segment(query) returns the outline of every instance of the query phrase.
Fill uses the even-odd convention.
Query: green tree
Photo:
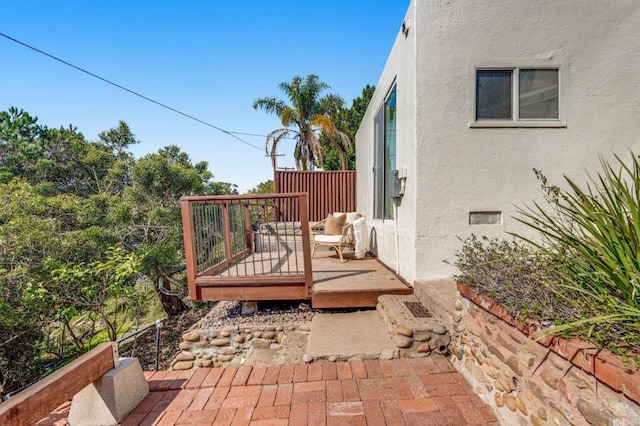
[[[246,193],[248,194],[270,194],[275,193],[275,185],[272,179],[267,181],[259,183],[256,187],[255,187],[251,189]]]
[[[336,111],[332,111],[331,117],[338,128],[342,130],[351,141],[355,141],[355,135],[360,125],[375,90],[375,86],[367,85],[362,91],[361,95],[354,99],[350,108],[340,108]],[[333,144],[328,142],[323,139],[323,157],[322,168],[325,170],[355,170],[355,146],[353,144],[344,151],[336,150]],[[343,165],[346,159],[347,166]]]
[[[311,74],[304,78],[295,75],[291,82],[283,82],[278,86],[285,94],[290,104],[284,100],[274,97],[257,98],[252,105],[256,109],[261,109],[280,118],[283,128],[275,130],[268,134],[265,146],[266,153],[271,157],[273,169],[276,170],[277,146],[285,138],[295,138],[294,158],[298,169],[307,170],[314,165],[322,165],[322,145],[320,139],[320,135],[339,152],[344,152],[344,149],[351,146],[351,142],[344,132],[340,131],[330,116],[331,111],[335,111],[343,105],[344,101],[338,95],[330,94],[321,97],[322,93],[330,87],[326,83],[320,81],[316,75]]]

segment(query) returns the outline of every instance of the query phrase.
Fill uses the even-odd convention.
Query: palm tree
[[[351,142],[344,132],[339,130],[329,115],[330,111],[341,108],[344,103],[341,97],[331,94],[320,97],[321,93],[330,87],[326,83],[320,81],[316,75],[311,74],[304,78],[295,75],[291,82],[284,82],[279,84],[280,89],[284,92],[290,103],[278,98],[273,97],[257,98],[252,105],[256,109],[262,109],[268,113],[277,115],[284,127],[270,132],[267,136],[265,147],[265,151],[271,158],[274,172],[276,168],[277,146],[284,138],[292,138],[296,140],[294,152],[294,157],[297,169],[307,170],[315,164],[322,164],[322,151],[321,136],[340,152],[343,170],[347,170],[347,161],[344,147],[351,147]]]

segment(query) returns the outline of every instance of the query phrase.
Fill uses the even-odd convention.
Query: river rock
[[[267,339],[273,339],[276,337],[276,333],[274,329],[273,331],[266,331],[263,335],[264,338]]]
[[[220,332],[220,336],[224,338],[229,338],[231,336],[231,332],[226,330],[224,330]]]
[[[413,343],[413,339],[409,337],[401,335],[397,335],[393,337],[394,344],[399,348],[409,348],[411,347]]]
[[[235,356],[231,355],[221,355],[218,357],[218,361],[223,362],[227,362],[231,360]]]
[[[229,345],[230,341],[229,339],[223,338],[218,338],[220,339],[215,339],[210,342],[212,346],[220,347],[227,346]]]
[[[191,361],[195,359],[195,356],[192,354],[188,352],[180,352],[175,358],[176,361]]]
[[[199,333],[196,331],[190,331],[182,335],[184,341],[191,342],[197,342],[199,341],[201,337]]]
[[[259,338],[254,338],[251,342],[251,344],[254,348],[259,349],[269,349],[270,345],[270,341],[265,339]]]
[[[236,335],[233,340],[234,340],[235,343],[237,343],[241,344],[245,342],[245,337],[240,335]]]
[[[403,325],[397,325],[394,330],[395,334],[404,336],[409,337],[413,337],[413,331],[407,327]]]
[[[173,364],[172,369],[175,370],[187,370],[193,368],[193,361],[178,361]]]
[[[440,324],[433,326],[433,330],[432,331],[434,334],[443,335],[447,333],[447,331],[446,327]]]

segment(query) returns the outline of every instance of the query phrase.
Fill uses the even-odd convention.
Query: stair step
[[[377,310],[392,337],[393,341],[400,350],[400,357],[414,357],[427,356],[430,352],[447,353],[450,341],[450,335],[449,331],[438,318],[434,317],[414,295],[383,295],[378,298]]]

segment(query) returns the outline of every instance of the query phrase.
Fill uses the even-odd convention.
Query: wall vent
[[[469,213],[469,225],[502,225],[502,211],[475,211]]]

